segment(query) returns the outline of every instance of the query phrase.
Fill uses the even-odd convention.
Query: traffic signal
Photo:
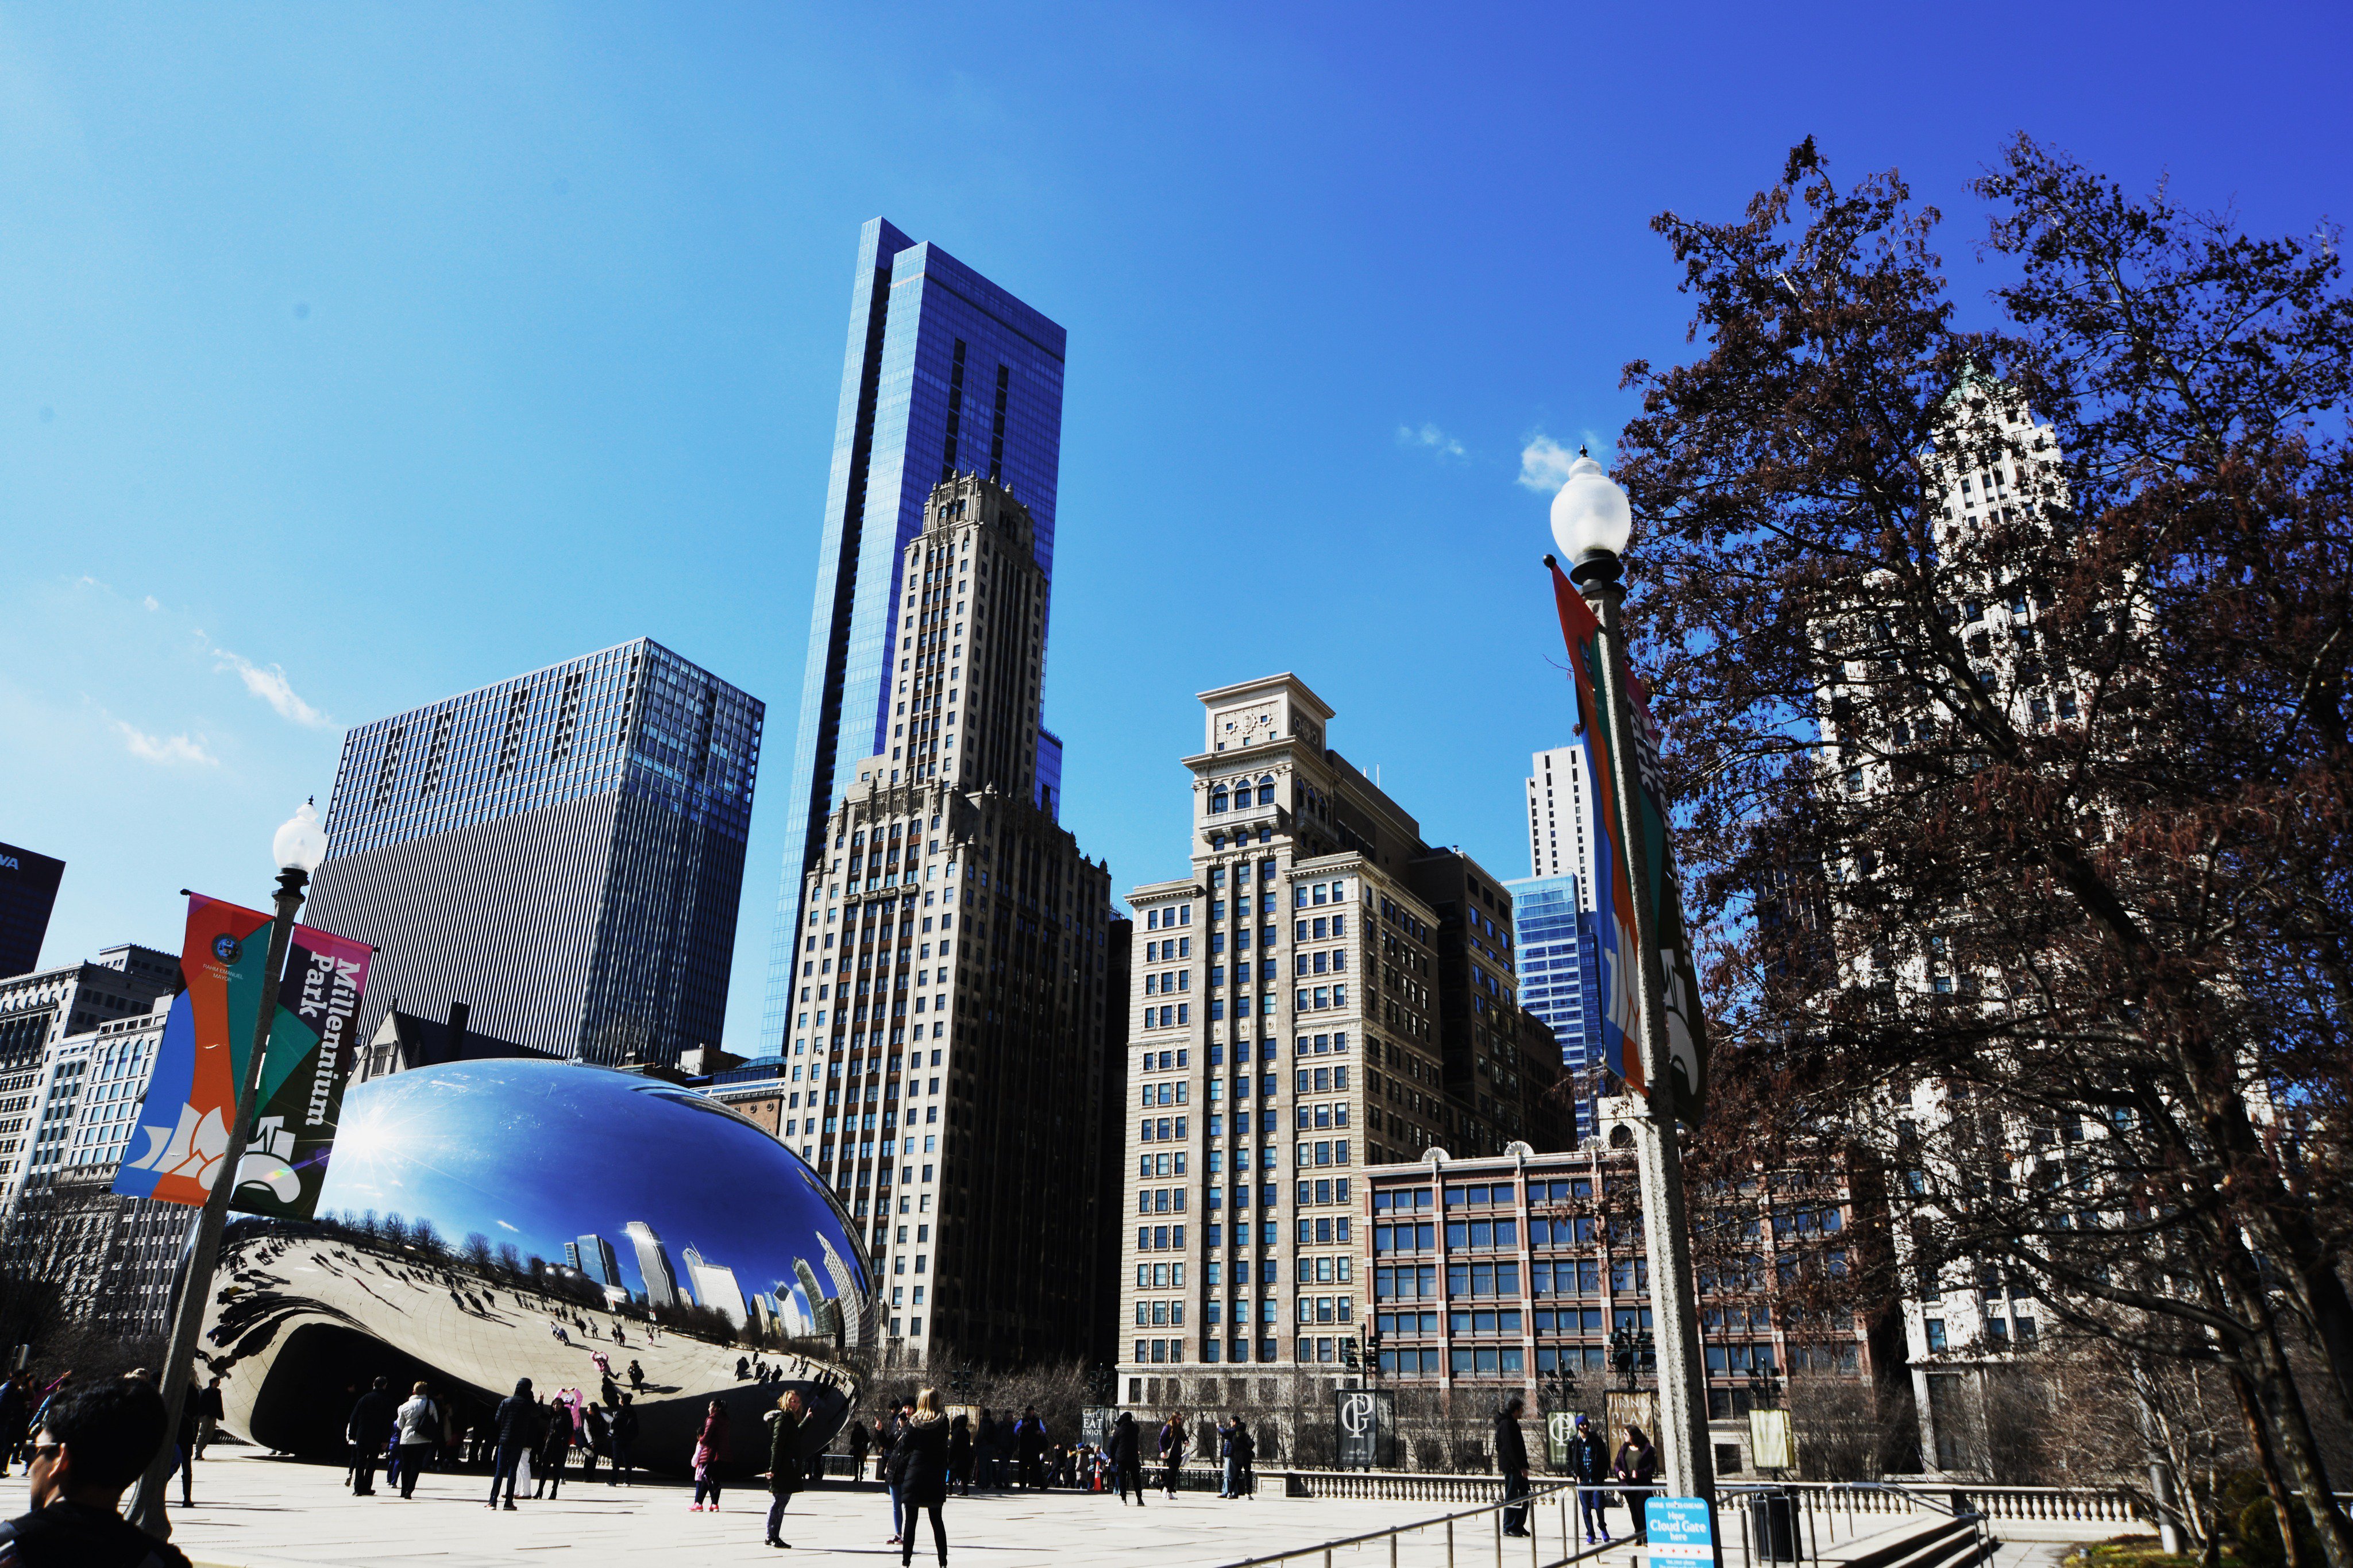
[[[1359,1362],[1356,1340],[1349,1338],[1340,1341],[1340,1349],[1343,1364],[1352,1369],[1358,1367]]]
[[[1630,1373],[1636,1366],[1636,1352],[1630,1331],[1621,1329],[1613,1331],[1609,1337],[1610,1352],[1610,1363],[1613,1370],[1621,1373]]]
[[[1656,1360],[1653,1332],[1650,1331],[1641,1331],[1639,1334],[1637,1344],[1640,1358],[1639,1364],[1642,1371],[1656,1371]]]

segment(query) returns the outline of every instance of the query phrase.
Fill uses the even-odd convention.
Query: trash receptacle
[[[1759,1560],[1796,1562],[1799,1556],[1795,1498],[1790,1492],[1779,1490],[1753,1493],[1749,1500],[1751,1534]]]

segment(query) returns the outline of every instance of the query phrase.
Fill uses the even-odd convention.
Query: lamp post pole
[[[308,803],[279,831],[276,847],[281,866],[251,1053],[225,1147],[200,1217],[189,1264],[180,1288],[159,1387],[166,1410],[165,1439],[137,1485],[127,1517],[136,1527],[159,1539],[170,1534],[164,1497],[174,1466],[174,1451],[206,1307],[209,1302],[229,1205],[259,1113],[269,1034],[277,1008],[280,977],[309,874],[323,856],[323,845],[313,807]]]
[[[1664,980],[1658,944],[1659,915],[1652,894],[1641,813],[1641,756],[1632,710],[1630,673],[1622,625],[1622,552],[1632,521],[1626,497],[1589,456],[1580,453],[1551,510],[1555,538],[1573,561],[1569,575],[1601,626],[1603,700],[1608,710],[1612,793],[1632,899],[1643,1094],[1613,1100],[1607,1112],[1629,1130],[1637,1147],[1655,1326],[1662,1478],[1669,1495],[1713,1500],[1715,1479],[1689,1227],[1677,1135],[1675,1078],[1667,1028]]]
[[[1709,1436],[1689,1227],[1676,1129],[1674,1079],[1663,1005],[1664,986],[1641,813],[1640,763],[1620,612],[1624,590],[1615,552],[1593,551],[1576,562],[1570,575],[1601,623],[1613,789],[1633,893],[1643,1095],[1622,1098],[1610,1109],[1636,1140],[1656,1333],[1662,1476],[1670,1495],[1709,1498],[1715,1479]]]

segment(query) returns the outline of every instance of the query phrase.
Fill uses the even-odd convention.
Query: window
[[[1926,1320],[1926,1334],[1927,1350],[1932,1352],[1943,1352],[1947,1349],[1947,1321],[1939,1317]]]

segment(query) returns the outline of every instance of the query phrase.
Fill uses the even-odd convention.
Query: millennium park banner
[[[1613,769],[1616,715],[1609,711],[1600,623],[1568,578],[1556,565],[1552,570],[1557,608],[1578,701],[1580,734],[1594,805],[1596,941],[1606,1065],[1636,1094],[1647,1092],[1641,1047],[1635,902]],[[1698,1122],[1704,1105],[1706,1049],[1694,955],[1685,932],[1679,882],[1672,861],[1659,754],[1659,734],[1640,685],[1629,679],[1641,798],[1637,805],[1663,985],[1662,1002],[1671,1060],[1675,1068],[1678,1113],[1686,1121]]]
[[[182,966],[185,988],[171,1005],[140,1121],[141,1142],[119,1167],[114,1192],[200,1207],[209,1197],[228,1143],[237,1093],[248,1079],[269,937],[270,915],[191,894]],[[293,928],[264,1061],[260,1120],[241,1164],[232,1206],[249,1212],[311,1218],[332,1149],[350,1058],[351,1038],[373,949],[300,923]]]

